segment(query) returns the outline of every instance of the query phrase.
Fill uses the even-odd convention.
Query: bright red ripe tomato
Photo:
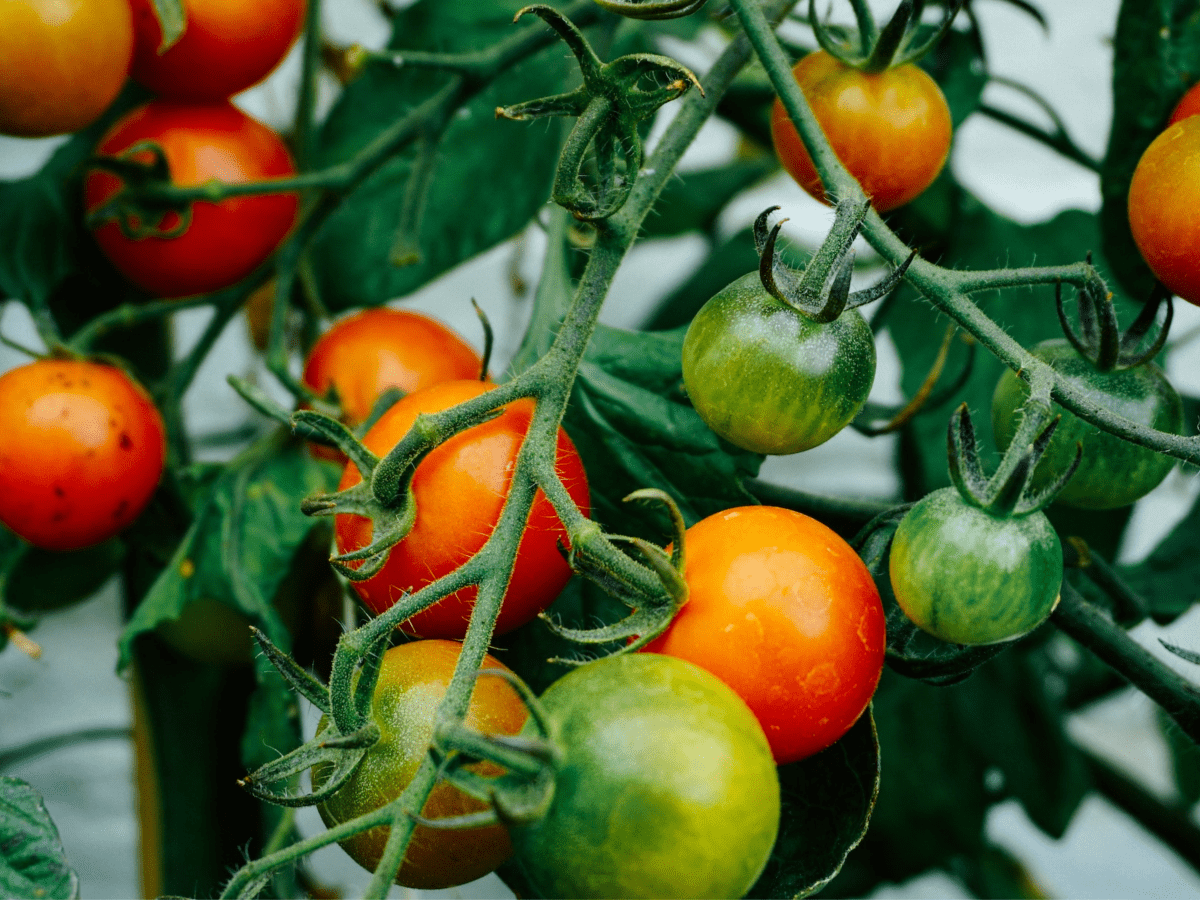
[[[1174,109],[1167,125],[1172,125],[1181,120],[1200,113],[1200,83],[1188,90],[1181,99]]]
[[[263,80],[282,60],[300,33],[305,15],[306,0],[183,0],[186,28],[182,36],[165,53],[159,54],[162,32],[150,0],[132,0],[136,36],[132,73],[133,78],[164,98],[198,101],[227,98]]]
[[[711,516],[691,527],[685,534],[685,575],[690,597],[666,631],[644,649],[679,657],[705,668],[731,687],[758,717],[778,764],[806,758],[838,740],[862,714],[874,693],[884,662],[886,627],[882,603],[870,573],[852,548],[832,530],[801,513],[774,507],[758,506],[729,509]]]
[[[352,427],[366,420],[379,397],[391,387],[409,393],[441,382],[477,378],[481,372],[482,360],[472,347],[455,332],[433,318],[411,311],[379,307],[361,311],[336,323],[317,339],[307,357],[302,381],[322,397],[335,388],[347,424]]]
[[[129,280],[155,296],[178,297],[218,290],[240,281],[266,259],[285,237],[296,219],[298,199],[294,192],[230,198],[219,203],[195,202],[188,230],[178,237],[127,238],[115,221],[106,222],[92,232],[104,253]],[[292,176],[296,169],[284,144],[273,131],[226,102],[189,104],[154,100],[128,113],[107,133],[97,148],[98,155],[119,156],[138,142],[153,141],[163,148],[174,184],[191,187],[212,180],[239,183]],[[85,180],[85,207],[90,213],[116,193],[123,181],[112,173],[92,169]],[[174,213],[168,215],[161,227],[170,229],[179,223]],[[138,152],[133,158],[149,160],[151,154]]]
[[[1139,161],[1131,180],[1128,198],[1129,221],[1135,243],[1154,275],[1174,293],[1191,303],[1200,304],[1200,222],[1195,213],[1200,200],[1200,117],[1192,116],[1181,120],[1170,126],[1151,143]]]
[[[92,123],[112,103],[126,80],[132,58],[134,39],[132,19],[127,0],[6,0],[0,4],[0,134],[33,137],[76,131]]]
[[[412,592],[453,571],[481,549],[500,518],[520,446],[530,424],[534,408],[533,400],[520,400],[506,406],[500,416],[462,432],[430,452],[417,466],[412,484],[418,513],[410,533],[391,550],[389,560],[373,578],[352,584],[367,606],[377,615],[391,607],[405,592]],[[557,545],[568,542],[566,532],[546,497],[538,490],[530,510],[496,628],[499,635],[528,622],[553,601],[572,574]],[[442,411],[495,387],[478,381],[451,381],[411,393],[392,406],[366,434],[362,443],[381,457],[408,432],[418,414]],[[419,636],[458,639],[464,636],[478,590],[470,586],[452,594],[405,622],[404,629]],[[573,500],[586,513],[590,507],[583,463],[565,431],[559,430],[556,458],[557,470]],[[336,543],[342,553],[369,545],[373,533],[370,519],[345,513],[336,518]],[[355,465],[347,464],[338,489],[346,489],[362,480]]]
[[[952,122],[947,102],[935,81],[916,65],[906,64],[872,75],[847,65],[822,50],[804,56],[792,71],[833,149],[848,171],[857,179],[877,211],[882,213],[912,201],[934,181],[945,163],[951,143]],[[826,202],[824,189],[811,158],[778,97],[770,116],[773,141],[782,165],[808,194]]]
[[[159,480],[165,459],[165,429],[158,411],[144,389],[115,366],[83,361],[46,359],[12,369],[0,379],[0,511],[0,520],[17,534],[38,547],[55,550],[78,549],[105,541],[133,522],[147,504]]]

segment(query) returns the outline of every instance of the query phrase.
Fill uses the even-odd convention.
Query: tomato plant
[[[338,321],[320,336],[309,351],[303,371],[303,382],[321,397],[333,390],[348,425],[354,426],[366,421],[379,397],[391,387],[408,394],[440,382],[478,378],[481,373],[482,360],[472,347],[456,333],[433,318],[411,311],[380,307],[361,311]]]
[[[1128,201],[1129,224],[1138,249],[1156,277],[1180,297],[1192,303],[1200,303],[1200,228],[1190,211],[1200,197],[1200,180],[1196,173],[1196,162],[1200,157],[1200,120],[1193,116],[1181,120],[1170,126],[1149,145],[1140,159],[1129,184]]]
[[[767,862],[779,824],[779,784],[770,750],[754,716],[731,690],[704,670],[676,658],[649,654],[607,658],[575,670],[552,684],[540,698],[566,760],[556,773],[554,799],[547,815],[536,823],[511,829],[517,860],[542,897],[743,897]]]
[[[417,467],[411,485],[418,513],[409,534],[391,550],[387,563],[376,575],[353,586],[375,615],[391,607],[404,593],[416,590],[456,569],[484,545],[500,517],[518,451],[531,421],[533,406],[527,400],[507,405],[500,416],[454,436],[428,454]],[[559,550],[559,542],[566,543],[566,533],[548,500],[539,492],[529,513],[495,632],[503,634],[532,619],[556,597],[570,577],[570,569]],[[379,456],[385,454],[406,434],[419,414],[441,411],[488,390],[492,386],[476,381],[451,381],[411,393],[391,407],[365,435],[362,443]],[[457,591],[405,622],[405,629],[423,637],[462,638],[477,592],[470,586]],[[585,510],[588,506],[588,486],[582,463],[568,436],[560,428],[556,451],[556,467],[573,500]],[[343,553],[369,545],[372,534],[371,521],[360,516],[338,515],[337,547]],[[347,464],[339,487],[344,490],[362,480],[355,465]]]
[[[1080,508],[1105,509],[1127,506],[1157,486],[1174,467],[1174,460],[1100,430],[1058,407],[1063,418],[1053,436],[1048,452],[1037,468],[1033,485],[1047,486],[1074,459],[1077,443],[1082,445],[1082,460],[1072,479],[1057,497],[1060,502]],[[1101,372],[1065,340],[1055,339],[1037,344],[1030,352],[1053,367],[1095,401],[1137,423],[1176,434],[1182,427],[1182,402],[1159,368],[1150,363],[1111,372]],[[993,397],[992,420],[998,448],[1006,449],[1018,430],[1018,411],[1029,396],[1028,385],[1010,370],[1001,377]]]
[[[131,63],[134,41],[132,20],[127,0],[28,0],[5,3],[0,10],[0,134],[34,137],[74,131],[91,124],[110,105],[125,82]]]
[[[377,725],[381,735],[345,785],[317,808],[329,828],[379,808],[400,795],[416,773],[432,737],[439,704],[447,690],[460,650],[460,644],[442,640],[422,640],[390,648],[385,654],[371,702],[371,721]],[[503,825],[465,830],[443,830],[417,825],[395,883],[419,889],[438,889],[463,884],[491,872],[512,854],[512,846]],[[520,695],[502,678],[484,675],[477,679],[464,723],[484,734],[519,734],[528,716]],[[487,807],[445,782],[435,787],[421,811],[424,818],[437,819],[465,815]],[[379,827],[343,840],[340,845],[361,866],[372,871],[378,863],[389,835],[389,828]],[[312,771],[313,788],[320,789],[330,776],[329,767],[318,765]],[[498,660],[486,655],[483,669],[507,669]],[[486,775],[488,763],[473,767]],[[326,718],[318,726],[318,733],[326,727]]]
[[[295,222],[298,200],[290,193],[230,198],[217,203],[199,201],[192,206],[189,221],[169,210],[156,228],[164,234],[137,238],[124,233],[121,222],[108,220],[92,231],[100,248],[126,278],[149,293],[169,298],[219,290],[245,277],[274,251]],[[140,145],[152,141],[162,148],[174,186],[192,186],[215,180],[235,183],[284,177],[295,173],[289,153],[276,133],[227,103],[189,104],[156,100],[130,111],[99,141],[97,154],[151,162],[151,152]],[[92,213],[122,189],[122,178],[110,172],[94,169],[85,177],[85,208]],[[181,235],[166,236],[181,225]]]
[[[137,518],[150,499],[162,473],[165,455],[165,429],[160,415],[144,389],[115,366],[76,360],[44,359],[11,370],[0,377],[0,417],[6,424],[0,432],[0,521],[35,546],[56,550],[76,549],[96,544],[120,532]]]
[[[838,740],[864,712],[881,675],[885,646],[885,625],[882,604],[869,571],[845,541],[819,521],[790,510],[763,506],[731,509],[708,517],[687,530],[684,541],[688,600],[666,631],[644,649],[683,658],[708,670],[734,689],[758,717],[778,763],[786,763],[807,757]]]
[[[837,157],[861,185],[876,210],[882,213],[906,204],[924,191],[939,174],[949,153],[952,131],[950,112],[940,88],[921,68],[909,63],[875,74],[865,73],[821,50],[802,57],[792,72]],[[780,162],[806,192],[818,199],[826,200],[822,180],[779,99],[775,100],[771,114],[771,133]]]
[[[182,4],[187,26],[183,33],[165,52],[161,52],[162,31],[151,0],[131,0],[136,31],[132,77],[163,98],[197,101],[219,100],[233,95],[261,81],[278,65],[298,36],[304,20],[305,0],[267,0],[246,4],[237,0],[185,0]]]
[[[830,323],[819,322],[787,303],[768,294],[755,271],[728,285],[705,304],[689,326],[682,350],[683,377],[690,399],[708,426],[734,445],[763,454],[790,454],[820,445],[844,428],[863,407],[874,381],[876,357],[872,332],[860,313],[848,309]]]

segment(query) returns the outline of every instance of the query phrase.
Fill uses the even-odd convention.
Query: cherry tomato
[[[53,550],[77,549],[97,544],[118,533],[136,519],[151,498],[162,472],[165,458],[165,429],[160,415],[144,389],[115,366],[83,361],[44,359],[13,369],[0,376],[0,482],[0,521],[35,546]]]
[[[1045,515],[1040,511],[1013,518],[1000,518],[964,501],[956,488],[950,487],[933,492],[916,504],[899,524],[891,547],[889,569],[895,597],[906,615],[920,628],[947,642],[970,645],[995,643],[1020,637],[1043,622],[1056,604],[1064,571],[1061,543]]]
[[[705,668],[731,687],[755,713],[780,764],[808,757],[838,740],[866,709],[882,672],[887,631],[882,603],[869,571],[850,546],[828,527],[796,511],[757,505],[726,510],[702,520],[685,532],[685,575],[690,597],[664,633],[644,649],[682,658]]]
[[[934,181],[948,157],[952,133],[952,122],[947,102],[935,81],[916,65],[906,64],[872,75],[847,65],[821,50],[801,58],[792,72],[838,158],[858,181],[878,212],[885,212],[913,200]],[[806,192],[820,200],[828,199],[810,156],[778,97],[773,104],[771,123],[773,141],[781,163]]]
[[[259,266],[278,246],[294,223],[299,203],[295,193],[234,197],[215,204],[205,201],[193,203],[191,223],[180,237],[126,238],[117,222],[110,220],[93,231],[102,251],[129,280],[155,296],[176,297],[215,291],[235,283]],[[152,141],[163,147],[174,185],[189,186],[215,180],[238,183],[292,176],[296,171],[286,148],[276,133],[226,102],[196,105],[154,100],[128,113],[107,133],[97,148],[98,155],[119,156],[139,142]],[[85,180],[85,207],[90,213],[116,193],[123,181],[112,173],[92,169]],[[178,225],[178,215],[169,212],[162,226],[165,231]],[[132,158],[150,161],[150,152],[137,152]]]
[[[1200,84],[1196,84],[1187,91],[1173,110],[1167,125],[1172,125],[1181,120],[1200,113]]]
[[[136,28],[132,77],[163,98],[197,101],[219,100],[233,95],[263,80],[282,60],[299,35],[305,16],[305,0],[182,0],[187,26],[181,37],[164,53],[159,53],[162,31],[150,0],[131,0]]]
[[[339,321],[318,338],[309,353],[303,372],[303,382],[323,397],[333,388],[344,413],[344,421],[353,427],[367,419],[380,395],[392,387],[408,393],[442,382],[478,378],[483,362],[472,347],[456,333],[433,318],[411,311],[379,307],[364,310]]]
[[[843,429],[864,406],[873,383],[876,360],[874,338],[868,325],[857,310],[847,310],[831,323],[820,323],[766,292],[756,271],[734,282],[710,299],[694,318],[686,334],[682,352],[682,372],[688,394],[698,413],[714,432],[739,447],[763,454],[789,454],[816,447]]]
[[[128,0],[8,0],[0,5],[0,134],[35,137],[76,131],[92,123],[113,102],[127,78],[133,53],[134,35]]]
[[[1191,303],[1200,304],[1200,222],[1194,212],[1200,197],[1200,118],[1193,116],[1181,120],[1170,126],[1151,143],[1139,161],[1131,180],[1128,198],[1129,220],[1135,243],[1154,275],[1174,293]]]
[[[432,738],[438,705],[448,688],[460,651],[459,643],[428,639],[392,647],[385,654],[372,700],[371,719],[380,728],[381,738],[368,751],[346,784],[317,807],[323,821],[330,828],[384,806],[400,795],[416,773]],[[506,829],[502,825],[466,830],[435,829],[417,825],[395,883],[419,889],[438,889],[464,884],[493,871],[513,853]],[[485,734],[519,734],[528,716],[518,692],[500,677],[481,675],[477,680],[464,723]],[[444,781],[435,786],[422,811],[424,818],[435,819],[465,815],[488,808]],[[373,872],[381,859],[391,829],[381,826],[340,841],[342,848],[362,867]],[[313,789],[320,789],[331,773],[330,765],[318,765],[312,768]],[[483,775],[500,773],[494,765],[480,764],[471,768]],[[490,655],[484,657],[483,669],[507,669]],[[328,723],[322,718],[318,731]]]
[[[1062,417],[1032,481],[1034,488],[1046,487],[1073,463],[1078,442],[1084,449],[1078,470],[1055,500],[1071,506],[1092,509],[1111,509],[1131,504],[1159,485],[1176,464],[1173,458],[1136,445],[1092,426],[1056,404],[1053,410]],[[1101,373],[1063,338],[1040,343],[1030,351],[1098,403],[1135,422],[1171,433],[1180,433],[1182,426],[1182,400],[1159,368],[1149,362],[1130,369]],[[1019,426],[1018,411],[1029,396],[1029,386],[1010,370],[1006,370],[996,387],[992,405],[992,419],[997,445],[1002,452],[1009,446]]]
[[[552,737],[564,752],[565,764],[557,771],[553,803],[542,820],[510,829],[517,860],[541,897],[654,898],[744,897],[770,857],[780,821],[780,782],[767,743],[752,713],[733,691],[703,669],[671,657],[648,654],[605,658],[577,668],[550,686],[540,699],[553,726]]]
[[[430,452],[418,465],[411,483],[417,509],[414,525],[406,537],[391,549],[388,561],[375,576],[352,584],[370,610],[377,615],[391,607],[404,593],[414,591],[457,569],[483,546],[500,518],[520,445],[530,425],[534,407],[532,400],[520,400],[505,407],[501,416],[464,431]],[[499,635],[526,623],[549,605],[560,592],[572,574],[557,545],[568,541],[566,533],[547,498],[538,490],[530,510],[496,628]],[[418,414],[445,410],[495,387],[476,381],[451,381],[413,392],[393,405],[366,434],[362,443],[381,457],[407,433]],[[423,637],[462,638],[478,591],[474,586],[453,593],[405,622],[404,630]],[[555,465],[569,494],[586,514],[589,507],[587,480],[578,454],[565,431],[559,430]],[[336,544],[342,553],[369,545],[373,526],[368,518],[343,513],[336,519]],[[355,465],[347,464],[338,489],[346,489],[362,480]]]

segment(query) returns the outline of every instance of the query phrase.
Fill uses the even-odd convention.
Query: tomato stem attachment
[[[648,21],[665,20],[684,17],[702,8],[708,0],[595,0],[597,5],[609,12],[629,18]]]
[[[1158,281],[1135,319],[1126,331],[1120,331],[1111,293],[1104,287],[1104,283],[1087,282],[1076,291],[1080,330],[1076,331],[1068,319],[1063,300],[1061,282],[1055,285],[1055,300],[1060,323],[1067,339],[1080,355],[1089,360],[1099,372],[1113,372],[1133,368],[1152,360],[1166,343],[1173,318],[1172,292]],[[1141,347],[1157,319],[1157,313],[1164,302],[1166,306],[1165,317],[1157,334],[1147,347]]]
[[[890,19],[881,29],[877,27],[867,4],[861,0],[851,0],[858,23],[858,33],[854,39],[850,37],[847,29],[831,26],[821,21],[816,10],[816,0],[809,0],[809,19],[816,39],[822,49],[844,63],[869,74],[879,74],[890,68],[914,62],[932,50],[949,30],[955,17],[964,4],[964,0],[952,0],[948,3],[941,23],[937,27],[922,26],[920,20],[924,5],[923,0],[902,0]]]

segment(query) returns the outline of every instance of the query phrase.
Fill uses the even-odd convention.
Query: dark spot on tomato
[[[119,445],[122,450],[132,450],[134,447],[134,443],[126,432],[121,432],[119,439]]]
[[[123,499],[119,502],[112,515],[112,519],[117,520],[123,518],[129,506],[128,501]]]
[[[59,485],[55,485],[53,489],[55,496],[61,498],[66,496],[64,489]]]

